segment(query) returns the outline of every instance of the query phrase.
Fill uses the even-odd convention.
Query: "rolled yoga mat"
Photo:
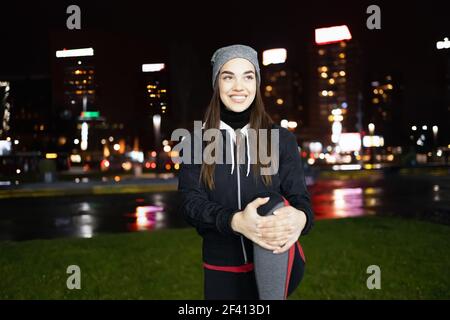
[[[268,250],[255,243],[253,244],[254,260],[254,268],[259,296],[260,300],[284,300],[286,291],[288,272],[288,267],[289,251],[279,254],[275,254],[270,250]],[[282,196],[276,193],[270,192],[260,194],[256,197],[271,197],[268,202],[257,209],[258,214],[262,216],[272,215],[275,210],[285,206],[284,200]]]

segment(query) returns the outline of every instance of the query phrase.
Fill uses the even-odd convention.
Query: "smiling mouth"
[[[241,103],[245,101],[247,97],[246,95],[233,95],[229,96],[232,101],[236,103]]]

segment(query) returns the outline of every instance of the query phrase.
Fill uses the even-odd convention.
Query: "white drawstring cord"
[[[247,151],[248,164],[247,165],[247,172],[246,176],[248,176],[250,171],[250,155],[249,138],[247,134],[246,133],[245,135],[246,139]],[[245,132],[247,133],[247,131]]]
[[[231,174],[233,174],[234,170],[234,144],[235,140],[237,146],[237,138],[235,134],[235,132],[232,128],[222,121],[220,121],[220,129],[225,129],[228,134],[229,132],[230,138],[231,157],[232,163]],[[246,138],[247,156],[248,161],[247,166],[247,171],[246,176],[248,176],[250,171],[251,158],[250,157],[250,150],[248,132],[248,126],[250,125],[246,125],[241,131],[243,133],[245,140]]]
[[[234,170],[234,144],[232,140],[233,140],[231,136],[231,133],[230,135],[230,145],[231,155],[232,165],[231,174],[233,174]]]

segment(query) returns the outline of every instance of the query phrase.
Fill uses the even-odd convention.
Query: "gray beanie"
[[[259,87],[260,81],[260,71],[257,52],[252,48],[248,46],[244,45],[237,44],[221,48],[215,51],[211,59],[211,63],[213,67],[212,76],[212,84],[214,88],[217,75],[224,64],[230,60],[236,58],[243,58],[247,60],[253,64],[255,68],[257,84]]]

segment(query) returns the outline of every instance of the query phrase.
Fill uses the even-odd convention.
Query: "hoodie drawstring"
[[[220,121],[220,129],[224,129],[229,133],[231,138],[230,141],[231,158],[232,162],[231,174],[233,174],[234,170],[234,142],[235,140],[237,144],[237,141],[234,129],[222,121]],[[246,140],[247,158],[248,159],[246,176],[248,176],[250,171],[251,158],[250,157],[250,149],[249,145],[248,128],[249,124],[247,124],[247,125],[243,127],[241,131],[244,136]]]
[[[230,143],[231,157],[232,165],[231,174],[233,174],[234,170],[234,144],[232,140],[234,139],[231,138],[229,139]]]
[[[248,176],[250,171],[250,153],[249,140],[248,135],[249,134],[245,134],[246,138],[247,152],[247,157],[248,161],[247,166],[247,172],[246,176]],[[247,131],[245,132],[247,133]]]

